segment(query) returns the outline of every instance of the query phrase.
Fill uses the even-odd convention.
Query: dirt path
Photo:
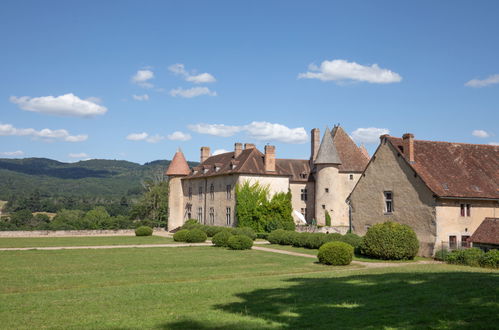
[[[436,264],[441,263],[436,261],[427,261],[405,262],[398,263],[384,262],[372,262],[352,261],[352,264],[361,265],[367,268],[397,267],[418,264]],[[265,247],[255,246],[251,249],[262,251],[289,255],[309,258],[316,259],[317,257],[313,255],[300,253],[289,251],[282,250],[269,248]]]

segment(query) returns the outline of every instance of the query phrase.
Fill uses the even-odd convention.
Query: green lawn
[[[0,238],[0,248],[10,248],[33,247],[46,247],[69,246],[86,246],[109,245],[120,245],[143,244],[162,244],[175,243],[172,238],[157,236],[140,237],[132,236],[105,236],[99,237],[93,236],[91,237],[47,237],[25,238]]]
[[[264,247],[282,250],[300,253],[317,256],[318,252],[318,249],[310,249],[298,247],[295,247],[287,245],[270,244],[261,246]],[[367,262],[371,262],[375,263],[377,262],[400,263],[408,263],[418,261],[428,260],[432,260],[431,258],[417,257],[413,260],[383,260],[370,258],[366,256],[356,255],[352,260]]]
[[[192,247],[188,248],[121,249],[101,250],[17,251],[0,252],[0,327],[5,329],[74,328],[126,329],[139,328],[172,329],[229,329],[378,328],[488,328],[499,323],[499,272],[458,266],[442,265],[417,265],[380,269],[323,266],[315,263],[313,259],[256,251],[233,251],[212,247]]]

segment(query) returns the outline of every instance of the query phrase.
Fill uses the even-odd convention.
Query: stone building
[[[292,196],[293,217],[297,223],[304,220],[311,224],[315,218],[318,224],[324,225],[326,210],[330,214],[332,227],[339,231],[346,232],[349,224],[347,197],[369,161],[369,157],[364,147],[358,147],[340,126],[335,126],[332,132],[327,128],[321,143],[319,129],[312,129],[311,134],[311,159],[277,159],[275,146],[266,145],[263,154],[252,144],[235,143],[234,151],[217,155],[211,155],[209,147],[201,147],[200,165],[190,169],[181,151],[177,151],[166,173],[170,183],[168,229],[172,230],[179,227],[188,219],[193,218],[205,224],[224,226],[234,226],[237,220],[235,216],[236,201],[235,186],[246,181],[259,183],[269,187],[271,195],[280,192],[291,192]]]
[[[378,222],[393,221],[406,224],[414,229],[420,241],[420,254],[428,256],[433,254],[437,248],[455,248],[469,245],[469,238],[486,217],[499,217],[499,146],[415,140],[412,134],[406,134],[401,138],[384,135],[380,137],[380,144],[349,197],[351,208],[351,224],[355,233],[364,235],[370,226]]]

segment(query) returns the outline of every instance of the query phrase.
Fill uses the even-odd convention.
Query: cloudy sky
[[[411,132],[421,139],[490,144],[499,143],[499,1],[270,1],[1,1],[0,6],[0,157],[45,157],[65,161],[74,161],[91,158],[123,159],[142,163],[158,159],[170,159],[179,146],[190,160],[199,160],[199,146],[206,145],[218,152],[232,149],[234,142],[252,142],[261,147],[267,143],[276,144],[278,157],[309,158],[310,129],[339,123],[359,143],[365,143],[371,153],[376,147],[379,135],[386,133],[396,136]]]

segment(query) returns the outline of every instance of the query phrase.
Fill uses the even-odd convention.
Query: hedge
[[[250,249],[253,245],[253,241],[252,239],[245,235],[234,235],[229,238],[228,243],[228,247],[233,250],[241,250]]]
[[[479,262],[480,266],[490,268],[499,268],[499,250],[495,249],[491,250],[490,250],[482,255],[479,260]]]
[[[414,259],[419,249],[419,242],[415,233],[409,226],[403,224],[392,222],[378,223],[369,228],[366,234],[363,238],[361,247],[360,248],[361,253],[374,258],[386,260],[409,260]]]
[[[229,238],[233,236],[230,231],[226,230],[224,230],[220,232],[213,236],[212,241],[213,244],[218,247],[227,247]]]
[[[153,232],[153,229],[147,226],[141,226],[136,229],[135,230],[135,235],[138,236],[151,236]]]
[[[185,242],[187,241],[187,237],[189,233],[189,230],[185,229],[180,229],[182,230],[177,231],[173,236],[174,241],[179,242]]]
[[[333,241],[335,242],[330,242],[323,245],[319,248],[318,257],[320,263],[331,265],[346,265],[350,264],[353,258],[354,252],[354,248],[349,244],[343,242],[337,241]]]

